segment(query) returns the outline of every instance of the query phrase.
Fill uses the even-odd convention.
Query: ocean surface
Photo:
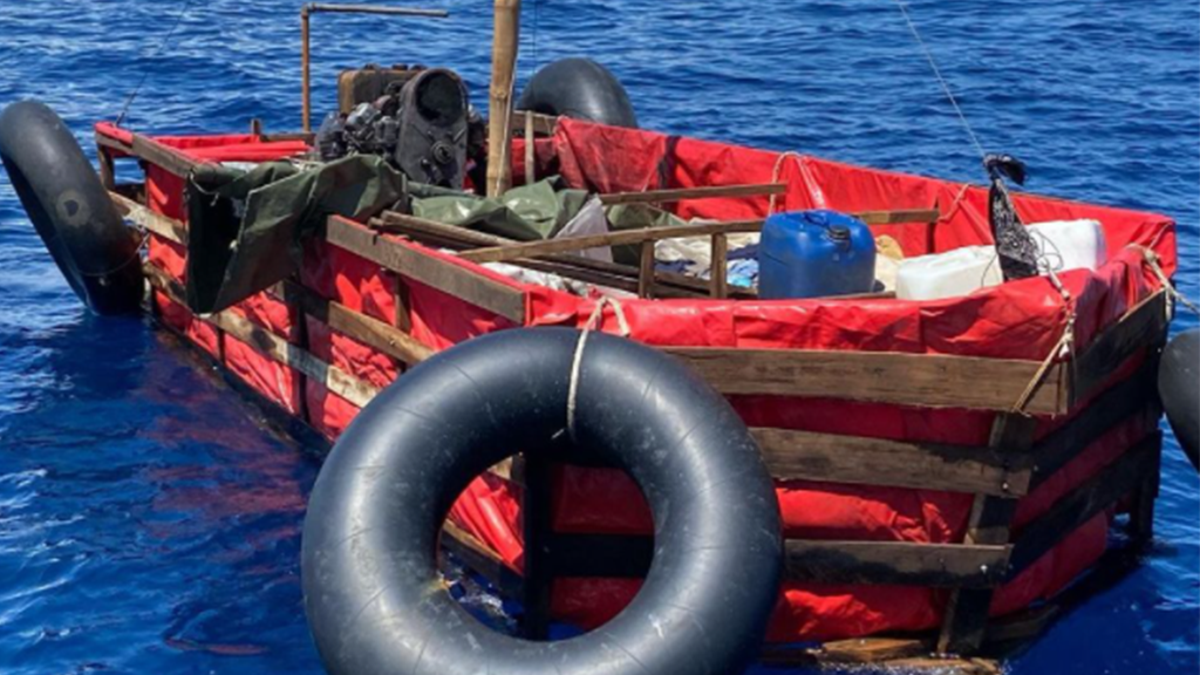
[[[172,341],[140,320],[101,320],[88,315],[60,279],[0,170],[0,673],[321,673],[302,612],[297,553],[306,497],[320,467],[311,449],[270,430],[246,403]],[[570,54],[602,60],[623,80],[647,128],[962,180],[982,179],[977,156],[891,0],[673,0],[526,0],[519,75],[524,82],[537,66]],[[1181,289],[1200,300],[1200,7],[1195,0],[912,0],[910,10],[987,149],[1013,153],[1030,164],[1029,190],[1167,213],[1181,224]],[[88,148],[92,123],[115,118],[134,85],[146,78],[126,123],[141,132],[241,132],[255,116],[273,131],[299,128],[299,0],[194,0],[171,40],[158,52],[184,0],[0,0],[0,105],[33,96],[53,105]],[[1200,502],[1197,477],[1171,439],[1165,454],[1155,542],[1136,572],[1057,623],[1037,645],[1008,665],[1016,673],[1196,673],[1200,665]],[[314,21],[316,109],[332,109],[338,69],[370,62],[446,65],[463,72],[478,104],[484,102],[490,55],[491,2],[428,0],[454,12],[449,21],[318,16]],[[1196,317],[1181,313],[1175,329],[1196,325]]]

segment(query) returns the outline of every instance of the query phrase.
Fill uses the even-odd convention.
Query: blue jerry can
[[[767,299],[825,297],[870,292],[874,289],[876,248],[873,235],[865,223],[848,215],[828,210],[811,210],[782,213],[769,217],[764,225],[759,251],[760,276],[759,281],[759,298]]]

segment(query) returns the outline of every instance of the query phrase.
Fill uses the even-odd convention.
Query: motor
[[[322,161],[330,161],[353,154],[375,154],[387,157],[390,163],[416,182],[461,189],[468,169],[470,140],[479,136],[484,122],[470,107],[465,83],[452,71],[437,68],[423,70],[407,81],[390,83],[381,98],[369,103],[361,103],[346,115],[331,114],[318,130],[317,145]]]

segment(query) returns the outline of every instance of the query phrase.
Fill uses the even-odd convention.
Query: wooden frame
[[[830,398],[923,408],[952,407],[991,411],[996,417],[988,444],[978,447],[897,441],[768,428],[753,429],[771,473],[779,480],[805,480],[950,491],[973,494],[973,505],[962,542],[942,543],[789,540],[786,544],[787,576],[811,583],[917,585],[949,589],[945,620],[937,636],[868,639],[826,644],[821,650],[768,650],[766,660],[778,663],[876,662],[921,666],[929,652],[975,654],[990,638],[1007,639],[1045,624],[1042,617],[1021,616],[1003,624],[988,621],[987,610],[995,588],[1023,571],[1089,519],[1123,501],[1132,504],[1130,527],[1135,543],[1150,537],[1162,437],[1155,427],[1160,411],[1153,392],[1157,355],[1166,337],[1168,298],[1161,291],[1140,302],[1072,359],[1053,364],[1030,398],[1026,414],[1073,416],[1053,432],[1037,437],[1035,420],[1011,409],[1042,366],[1039,362],[915,354],[709,348],[667,348],[727,395],[776,395]],[[393,324],[362,315],[288,281],[273,290],[302,317],[310,316],[406,364],[420,363],[435,352],[411,336],[404,295],[407,282],[421,282],[522,325],[526,321],[528,299],[522,290],[377,231],[393,227],[481,247],[464,253],[463,259],[496,257],[618,276],[628,271],[590,265],[566,253],[598,244],[580,237],[565,248],[463,236],[440,225],[387,213],[370,228],[338,217],[328,220],[327,241],[396,274],[397,318]],[[526,578],[517,577],[480,543],[455,527],[445,529],[443,543],[509,595],[519,595],[530,610],[521,624],[529,636],[545,634],[552,579],[562,576],[634,576],[644,573],[654,549],[649,538],[553,533],[549,522],[550,466],[547,456],[516,459],[493,472],[520,483],[526,489]],[[303,336],[291,343],[232,311],[199,318],[360,406],[370,401],[379,389],[311,355]],[[1014,538],[1010,530],[1018,499],[1037,488],[1097,439],[1123,423],[1145,431],[1141,442],[1066,496]],[[112,185],[113,198],[123,216],[155,236],[186,245],[187,227],[151,211]],[[130,146],[105,138],[101,156],[146,156],[170,171],[191,172],[188,162],[135,135]],[[696,288],[642,270],[635,283],[645,295]],[[163,272],[148,264],[149,284],[178,303],[183,290]],[[716,239],[758,223],[721,223],[689,226]],[[931,212],[879,212],[868,216],[874,222],[919,222]],[[994,672],[986,659],[932,660],[942,668],[951,663],[967,672]],[[655,241],[663,232],[638,231],[609,235],[643,243]],[[1146,360],[1133,374],[1113,383],[1113,375],[1139,357]],[[669,236],[695,235],[675,227]],[[720,298],[718,283],[709,292]]]

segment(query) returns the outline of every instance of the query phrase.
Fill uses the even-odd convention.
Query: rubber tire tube
[[[1200,471],[1200,328],[1186,331],[1176,336],[1165,348],[1160,362],[1158,384],[1160,396],[1169,421],[1178,441],[1195,468]]]
[[[324,665],[332,674],[476,675],[726,675],[741,672],[756,656],[778,593],[782,559],[780,516],[772,481],[745,426],[727,402],[682,363],[654,349],[621,338],[595,333],[588,336],[579,367],[574,424],[576,444],[622,467],[643,490],[653,514],[656,550],[642,590],[618,616],[590,633],[558,642],[529,641],[495,632],[471,617],[447,592],[439,576],[436,553],[440,528],[454,500],[481,472],[519,450],[541,448],[567,425],[568,394],[579,331],[562,328],[511,329],[471,340],[423,362],[381,393],[359,414],[332,450],[313,489],[303,532],[302,573],[306,614]]]
[[[0,117],[0,155],[14,187],[36,230],[73,291],[93,311],[102,315],[132,313],[140,310],[144,287],[137,239],[133,231],[125,226],[104,186],[74,137],[54,111],[38,101],[21,101],[8,106]]]
[[[532,78],[523,91],[516,108],[542,114],[575,118],[617,127],[638,128],[637,118],[627,92],[614,75],[603,66],[589,59],[575,57],[558,60],[540,69]]]

